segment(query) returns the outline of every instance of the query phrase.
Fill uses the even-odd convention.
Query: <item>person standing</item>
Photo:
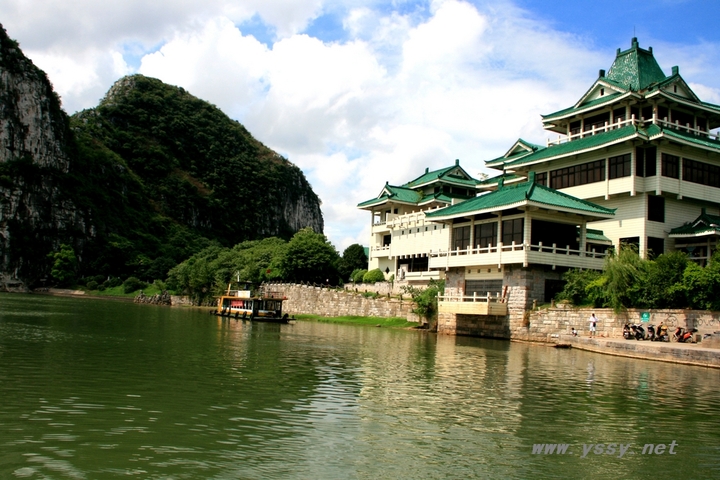
[[[590,337],[595,336],[596,332],[596,328],[598,320],[594,312],[590,315],[589,322],[589,327]]]

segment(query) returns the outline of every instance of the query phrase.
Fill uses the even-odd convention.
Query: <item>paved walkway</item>
[[[701,343],[652,342],[648,341],[626,340],[622,338],[592,337],[575,337],[568,335],[561,335],[558,340],[558,344],[568,344],[575,348],[614,355],[692,365],[709,367],[720,368],[720,349],[703,347]]]

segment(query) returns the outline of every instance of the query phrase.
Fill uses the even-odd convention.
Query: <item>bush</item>
[[[355,270],[352,274],[352,278],[353,282],[358,283],[362,283],[364,275],[368,272],[364,269],[357,269],[359,270]]]
[[[87,282],[86,287],[90,290],[97,290],[98,288],[98,282],[94,280],[91,280]]]
[[[423,289],[411,286],[403,286],[402,290],[406,293],[410,294],[416,307],[413,311],[418,314],[428,319],[434,318],[438,310],[438,303],[437,296],[443,294],[445,286],[445,280],[438,281],[434,280],[430,280],[428,286]]]
[[[122,284],[124,293],[128,294],[147,287],[147,283],[143,282],[135,277],[128,277]]]
[[[362,278],[363,283],[373,283],[385,281],[385,277],[383,272],[379,268],[368,271]]]

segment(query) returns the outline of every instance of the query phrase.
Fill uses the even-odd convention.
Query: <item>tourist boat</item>
[[[269,291],[267,287],[261,287],[255,295],[249,284],[245,284],[242,289],[232,290],[230,284],[224,295],[218,297],[217,306],[211,313],[220,316],[253,321],[279,323],[288,323],[290,319],[288,315],[282,313],[283,302],[287,299],[279,292]]]

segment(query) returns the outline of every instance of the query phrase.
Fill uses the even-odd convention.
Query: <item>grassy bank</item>
[[[85,287],[77,287],[77,289],[82,290],[89,296],[110,297],[135,298],[140,293],[140,289],[130,293],[125,293],[123,285],[115,287],[107,288],[104,290],[90,290]],[[161,290],[152,283],[142,290],[145,295],[149,297],[161,293]]]
[[[352,316],[330,317],[325,317],[316,315],[300,314],[294,317],[301,321],[312,321],[326,323],[365,325],[386,327],[395,328],[408,328],[417,327],[419,323],[409,322],[404,318],[392,318],[372,317]]]

